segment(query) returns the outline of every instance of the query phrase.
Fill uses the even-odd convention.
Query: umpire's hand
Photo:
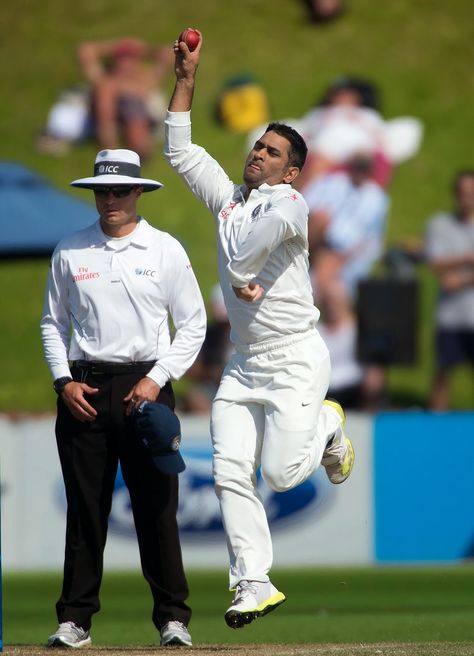
[[[98,388],[93,388],[84,383],[72,381],[66,385],[61,393],[61,397],[73,416],[81,422],[93,422],[97,415],[97,411],[87,402],[84,395],[94,395],[99,391]]]
[[[127,416],[144,401],[148,401],[155,402],[161,390],[159,385],[149,377],[144,377],[136,383],[130,391],[124,398],[123,400],[126,405],[125,412]]]

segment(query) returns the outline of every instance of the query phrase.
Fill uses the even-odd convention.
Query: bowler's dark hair
[[[272,131],[281,136],[287,139],[290,144],[289,153],[289,161],[290,165],[302,169],[306,159],[307,153],[307,147],[305,142],[301,135],[293,128],[285,124],[277,122],[272,122],[267,127],[265,131],[266,132]]]

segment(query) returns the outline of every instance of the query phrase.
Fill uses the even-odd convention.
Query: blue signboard
[[[375,555],[377,562],[438,562],[474,558],[474,412],[432,413],[418,412],[382,413],[374,419],[374,459]]]

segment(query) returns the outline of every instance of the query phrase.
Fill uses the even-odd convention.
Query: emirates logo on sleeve
[[[237,202],[233,201],[232,202],[221,210],[219,214],[219,218],[223,220],[227,219],[230,215],[232,211],[236,206]]]

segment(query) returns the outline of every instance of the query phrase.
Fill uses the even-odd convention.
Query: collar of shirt
[[[119,240],[115,240],[104,233],[100,226],[100,220],[96,221],[95,228],[91,233],[90,248],[95,248],[104,247],[109,249],[118,251],[126,247],[131,244],[139,248],[146,249],[149,244],[149,225],[143,217],[139,216],[138,219],[137,226],[131,234],[129,235],[130,239]]]
[[[274,185],[270,185],[267,183],[263,183],[257,188],[251,189],[249,194],[247,200],[252,197],[258,196],[262,195],[269,196],[277,191],[286,191],[294,189],[289,184],[283,183]],[[247,187],[243,184],[239,189],[241,193],[242,197],[245,203],[245,194]]]
[[[257,191],[263,194],[270,194],[275,192],[279,190],[286,191],[292,188],[291,185],[284,183],[273,185],[269,185],[268,183],[264,183],[259,186]],[[251,190],[254,191],[256,190]]]

